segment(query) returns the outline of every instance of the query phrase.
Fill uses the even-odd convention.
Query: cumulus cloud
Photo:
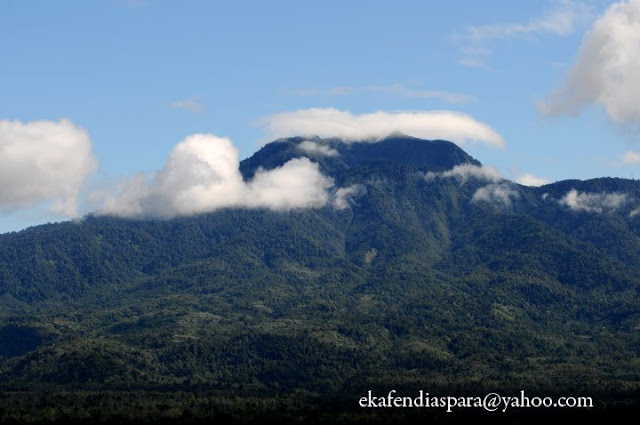
[[[510,207],[512,204],[512,199],[518,199],[520,195],[516,189],[511,184],[504,182],[506,183],[495,183],[487,185],[476,190],[471,200],[472,203],[486,202],[489,203],[496,204],[503,207]]]
[[[639,163],[640,163],[640,153],[639,153],[632,151],[627,151],[622,157],[622,163],[625,165],[635,165]]]
[[[109,199],[98,213],[131,217],[159,217],[163,218],[207,212],[229,207],[262,208],[277,210],[318,207],[325,205],[329,199],[328,189],[333,185],[332,179],[325,177],[320,171],[318,165],[305,158],[292,159],[280,167],[270,170],[259,169],[251,181],[245,183],[239,170],[239,152],[229,139],[207,134],[196,134],[186,138],[174,148],[162,170],[152,175],[141,175],[133,179],[116,197]]]
[[[593,193],[585,192],[581,193],[574,189],[572,189],[561,199],[558,202],[562,205],[566,206],[572,210],[577,211],[592,212],[597,213],[612,212],[617,210],[627,203],[628,199],[627,195],[623,193]]]
[[[261,170],[257,172],[252,181],[247,184],[246,201],[242,203],[249,208],[266,208],[274,210],[286,210],[296,208],[309,208],[320,207],[326,204],[329,199],[328,190],[333,184],[333,180],[323,175],[320,171],[318,165],[305,158],[297,158],[289,161],[282,166],[271,170]]]
[[[479,166],[472,164],[463,164],[454,166],[451,170],[449,170],[442,172],[427,172],[424,178],[428,181],[438,178],[455,178],[460,184],[464,184],[468,180],[472,178],[480,180],[494,182],[494,183],[499,182],[502,178],[497,170],[490,166]]]
[[[332,203],[335,208],[341,210],[347,208],[355,202],[355,199],[366,194],[366,186],[359,184],[355,184],[344,188],[340,188],[336,191],[335,196]]]
[[[299,149],[307,153],[333,157],[340,155],[338,151],[326,145],[323,145],[313,141],[305,140],[298,145],[298,149]]]
[[[77,127],[68,120],[52,121],[35,121],[24,123],[20,121],[1,120],[0,125],[0,209],[11,210],[30,207],[43,202],[53,202],[51,209],[54,213],[70,216],[77,215],[78,196],[86,179],[97,167],[97,162],[93,154],[91,141],[87,132]]]
[[[536,187],[545,185],[550,182],[547,179],[535,176],[527,173],[528,174],[524,174],[517,178],[516,182],[522,185],[527,186],[532,186]]]
[[[348,142],[367,141],[378,141],[395,132],[400,132],[424,139],[445,139],[461,144],[472,142],[479,142],[491,147],[505,147],[505,141],[494,129],[465,114],[449,111],[398,112],[394,113],[381,111],[367,114],[356,115],[350,112],[331,108],[315,108],[275,114],[262,121],[271,140],[282,137],[301,136],[339,137]]]
[[[575,64],[568,72],[563,86],[549,94],[547,102],[540,104],[541,111],[547,115],[578,114],[584,105],[595,104],[602,105],[611,119],[618,124],[640,124],[640,81],[637,77],[640,73],[640,0],[630,0],[613,4],[593,25],[584,38]]]

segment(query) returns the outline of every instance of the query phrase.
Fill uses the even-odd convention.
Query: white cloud
[[[179,215],[188,215],[232,207],[245,208],[265,208],[275,210],[318,207],[325,205],[329,199],[328,189],[333,185],[332,179],[323,176],[317,164],[306,158],[292,159],[280,167],[270,170],[258,170],[251,181],[245,183],[239,170],[239,152],[229,139],[207,134],[195,134],[186,138],[173,149],[163,169],[153,175],[142,175],[135,178],[115,198],[111,198],[98,213],[134,217],[160,217],[167,218]]]
[[[510,207],[512,199],[518,199],[520,195],[510,183],[493,183],[480,188],[476,190],[471,200],[472,203],[482,202],[493,203],[505,207]]]
[[[547,179],[535,176],[527,173],[528,174],[524,174],[517,178],[516,182],[522,185],[528,186],[532,186],[536,187],[545,185],[550,182]]]
[[[1,120],[0,125],[0,209],[11,210],[30,207],[43,202],[53,202],[51,209],[54,213],[70,216],[77,215],[77,205],[79,193],[86,179],[97,167],[97,162],[93,154],[91,141],[86,131],[77,127],[67,120],[54,121],[35,121],[24,123],[19,121]]]
[[[640,0],[630,0],[613,4],[593,25],[584,38],[576,62],[568,72],[563,87],[550,93],[548,101],[540,104],[541,111],[547,115],[578,114],[582,107],[591,104],[601,104],[605,109],[607,114],[614,122],[622,124],[640,124],[640,80],[638,76],[640,72]]]
[[[301,150],[308,153],[312,154],[316,154],[333,157],[338,156],[339,152],[335,149],[328,147],[330,146],[323,145],[313,141],[306,140],[302,142],[296,146]]]
[[[631,151],[627,151],[622,157],[622,163],[625,165],[635,165],[639,163],[640,163],[640,153],[635,152]]]
[[[438,178],[455,178],[460,184],[464,184],[468,179],[473,178],[480,180],[488,181],[496,183],[503,179],[502,178],[497,170],[490,166],[479,166],[472,164],[463,164],[454,166],[451,170],[449,170],[442,172],[427,172],[424,178],[428,181]]]
[[[263,120],[269,138],[274,139],[282,137],[301,136],[339,137],[348,142],[365,141],[378,141],[395,132],[401,132],[416,137],[428,139],[445,139],[461,144],[469,142],[480,142],[492,147],[504,147],[505,143],[501,136],[493,129],[487,125],[477,121],[469,115],[448,111],[399,112],[395,113],[381,111],[367,114],[356,115],[350,112],[331,108],[314,108],[305,110],[275,114]]]
[[[632,218],[633,218],[640,214],[640,207],[634,209],[629,213],[629,217]]]
[[[282,166],[271,170],[262,170],[257,172],[252,180],[247,185],[248,191],[243,205],[252,208],[266,208],[274,210],[286,210],[296,208],[312,208],[324,206],[330,198],[327,191],[333,184],[333,180],[322,175],[317,164],[306,158],[297,158],[289,161]]]
[[[628,200],[627,195],[623,193],[593,193],[585,192],[581,193],[574,189],[571,189],[561,200],[557,201],[562,205],[566,206],[575,211],[581,211],[599,213],[603,213],[609,211],[614,211],[622,207]]]
[[[355,202],[355,198],[362,196],[366,193],[366,189],[364,185],[359,184],[355,184],[344,188],[340,188],[336,191],[335,196],[333,200],[333,205],[335,208],[340,210],[345,209]]]
[[[183,99],[172,102],[171,106],[176,109],[184,110],[195,113],[202,112],[205,108],[204,104],[194,99]]]

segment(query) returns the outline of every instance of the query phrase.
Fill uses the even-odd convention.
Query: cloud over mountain
[[[627,203],[628,199],[627,195],[623,193],[591,193],[585,192],[581,193],[574,189],[571,189],[561,200],[560,198],[559,203],[575,211],[579,211],[599,213],[609,212],[617,210]]]
[[[418,138],[450,140],[459,144],[479,142],[491,147],[504,147],[505,143],[502,137],[491,127],[474,119],[470,116],[462,113],[446,111],[387,112],[381,111],[360,115],[332,108],[314,108],[310,109],[279,113],[263,119],[262,123],[270,139],[302,135],[326,137],[338,137],[347,142],[370,141],[378,141],[395,132],[401,132]]]
[[[434,172],[427,172],[424,178],[428,181],[438,178],[455,178],[460,184],[464,184],[468,179],[473,178],[492,182],[496,183],[503,179],[502,178],[497,170],[489,166],[479,166],[471,164],[462,164],[454,167],[450,170],[438,173]]]
[[[95,171],[98,164],[92,152],[92,145],[88,133],[67,120],[53,121],[34,121],[24,123],[20,121],[2,120],[0,124],[0,210],[12,210],[31,207],[42,202],[52,202],[51,210],[56,213],[68,216],[77,215],[78,197],[88,175]]]
[[[304,152],[311,154],[316,154],[326,156],[334,157],[339,155],[339,152],[337,150],[325,145],[320,144],[316,142],[308,140],[305,140],[298,145],[298,148]]]
[[[475,191],[471,201],[473,203],[484,202],[497,204],[504,207],[510,207],[512,203],[512,199],[518,199],[520,196],[519,192],[509,183],[505,182],[506,183],[493,183],[480,188]]]
[[[186,138],[173,149],[164,167],[153,175],[135,177],[117,196],[110,198],[98,213],[131,217],[169,217],[207,212],[229,207],[264,208],[276,210],[325,206],[329,199],[328,189],[333,185],[333,180],[321,174],[317,164],[306,158],[294,158],[280,167],[269,170],[259,169],[251,181],[245,182],[239,170],[239,152],[229,139],[207,134],[195,134]]]
[[[366,187],[361,184],[354,184],[347,187],[339,188],[336,192],[333,199],[332,204],[336,209],[340,210],[348,208],[351,204],[355,203],[357,198],[362,196],[367,193]]]
[[[542,186],[550,182],[546,178],[538,177],[532,174],[527,173],[518,177],[516,181],[518,183],[525,186],[531,186],[535,187]]]

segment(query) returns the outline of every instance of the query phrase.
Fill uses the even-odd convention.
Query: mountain
[[[562,181],[533,189],[499,178],[452,142],[421,140],[398,134],[372,143],[348,143],[339,139],[289,138],[269,143],[239,166],[247,180],[261,168],[272,169],[303,155],[318,163],[322,172],[335,180],[334,199],[340,188],[354,188],[344,205],[276,212],[262,209],[224,209],[201,215],[163,220],[138,220],[90,215],[80,221],[44,225],[0,236],[0,395],[0,422],[33,423],[71,420],[92,423],[102,421],[188,423],[212,419],[243,423],[267,418],[277,423],[341,422],[368,423],[427,416],[433,421],[453,420],[439,412],[409,411],[385,413],[357,410],[357,400],[369,390],[412,395],[423,389],[439,395],[482,395],[490,392],[593,396],[599,405],[623,409],[638,406],[640,388],[640,181],[610,178]],[[586,421],[602,418],[591,410],[580,417]]]

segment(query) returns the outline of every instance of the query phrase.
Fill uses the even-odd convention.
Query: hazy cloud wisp
[[[336,192],[334,196],[332,203],[335,209],[341,210],[345,209],[349,207],[354,203],[357,198],[362,196],[367,193],[366,187],[361,184],[354,184],[347,187],[339,188]]]
[[[639,153],[632,151],[628,151],[623,155],[621,160],[623,165],[635,165],[639,163],[640,163],[640,153]]]
[[[437,99],[448,103],[457,105],[477,102],[477,98],[473,96],[461,93],[439,90],[435,90],[412,88],[400,83],[395,84],[370,86],[363,87],[343,86],[332,87],[327,89],[309,89],[293,91],[293,94],[304,97],[311,96],[344,96],[358,94],[380,94],[395,95],[408,98],[433,99]]]
[[[628,200],[627,194],[621,193],[595,193],[583,192],[581,193],[574,189],[572,189],[561,199],[558,202],[562,205],[566,206],[572,210],[577,211],[600,213],[608,212],[617,210],[626,204]]]
[[[171,103],[171,105],[174,109],[178,109],[188,111],[194,113],[198,113],[203,111],[206,109],[204,104],[194,99],[180,99],[182,100],[177,100]]]
[[[490,55],[492,49],[486,48],[486,43],[491,40],[528,36],[543,35],[566,36],[573,33],[580,24],[587,22],[592,15],[591,7],[584,2],[571,0],[562,0],[557,2],[558,6],[541,17],[533,18],[527,22],[503,23],[468,27],[465,33],[454,38],[465,41],[467,45],[461,49],[464,56],[458,61],[461,65],[478,68],[486,68],[485,58]]]
[[[315,154],[332,157],[339,156],[339,152],[337,150],[325,145],[309,140],[306,140],[298,144],[298,149],[304,152],[311,154]]]
[[[518,199],[520,196],[519,192],[509,183],[506,182],[502,183],[493,183],[482,187],[476,190],[471,200],[472,203],[484,202],[496,204],[503,207],[511,207],[512,203],[512,199]]]
[[[495,183],[499,182],[502,178],[497,170],[490,166],[484,166],[486,165],[479,166],[472,164],[463,164],[454,166],[451,170],[449,170],[442,172],[427,172],[424,178],[428,181],[438,178],[455,178],[461,185],[471,178],[487,181]]]
[[[530,34],[549,34],[561,36],[565,36],[574,32],[578,23],[584,21],[590,15],[590,11],[587,5],[582,2],[569,0],[562,0],[557,7],[542,17],[531,19],[529,22],[523,23],[496,24],[480,26],[472,26],[468,28],[467,37],[475,41],[520,36]]]

